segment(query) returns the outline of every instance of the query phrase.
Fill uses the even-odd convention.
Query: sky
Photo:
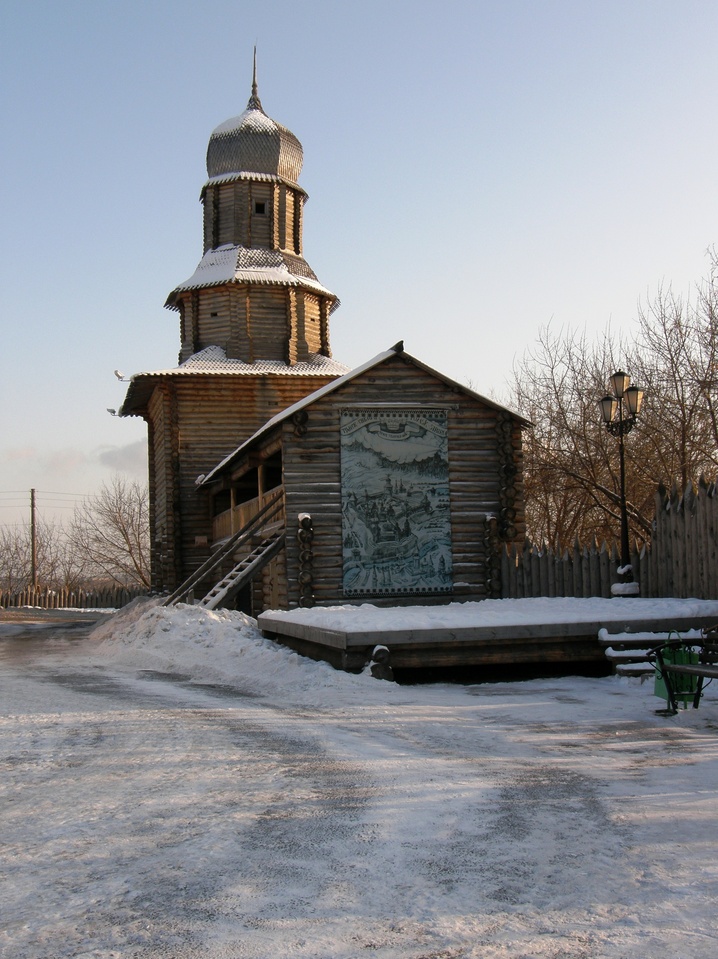
[[[333,356],[353,368],[403,338],[407,352],[483,394],[505,400],[513,366],[535,342],[540,328],[630,333],[639,303],[667,284],[683,294],[707,273],[707,251],[718,239],[718,192],[715,187],[718,5],[710,0],[532,0],[402,0],[252,4],[239,0],[124,0],[120,2],[5,0],[0,5],[0,117],[4,138],[0,161],[3,376],[0,380],[0,526],[27,522],[31,487],[42,518],[68,519],[74,505],[119,474],[133,481],[146,479],[146,426],[141,419],[112,417],[128,386],[114,376],[176,366],[179,343],[178,314],[162,308],[169,291],[193,273],[202,253],[201,203],[207,141],[215,126],[243,111],[250,93],[253,45],[258,47],[259,92],[266,113],[295,132],[304,146],[305,256],[321,281],[343,302],[331,321]]]

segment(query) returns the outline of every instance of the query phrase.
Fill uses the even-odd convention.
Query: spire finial
[[[253,68],[252,91],[248,104],[248,109],[257,109],[264,112],[258,95],[257,74],[257,49],[255,43],[253,55]]]

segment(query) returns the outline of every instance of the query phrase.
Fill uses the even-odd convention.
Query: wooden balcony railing
[[[282,487],[276,487],[261,495],[238,505],[219,514],[213,519],[212,536],[213,543],[226,539],[249,523],[259,512],[263,507],[281,491]],[[283,509],[278,521],[276,518],[273,522],[284,521],[284,514]]]

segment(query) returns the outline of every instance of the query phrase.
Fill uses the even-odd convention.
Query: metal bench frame
[[[650,651],[647,659],[654,663],[664,682],[668,695],[669,713],[674,714],[678,712],[678,698],[686,698],[677,689],[673,676],[687,675],[697,677],[698,681],[693,696],[693,708],[698,708],[706,680],[718,679],[718,626],[702,630],[703,638],[701,642],[682,640],[678,637],[661,644]],[[698,651],[698,663],[678,664],[666,661],[664,653],[667,649],[685,648]]]

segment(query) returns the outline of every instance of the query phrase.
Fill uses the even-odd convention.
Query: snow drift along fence
[[[638,548],[634,545],[631,558],[635,578],[640,584],[640,596],[712,599],[718,599],[718,486],[702,479],[695,490],[692,484],[681,494],[675,486],[670,493],[661,488],[656,495],[656,515],[651,543]],[[502,598],[557,597],[610,597],[611,584],[618,581],[619,550],[616,546],[599,545],[582,546],[577,542],[571,550],[556,550],[549,547],[533,545],[527,542],[522,549],[514,545],[502,551]]]
[[[0,590],[0,608],[12,608],[26,606],[49,609],[60,608],[90,609],[113,608],[120,608],[139,596],[147,595],[147,591],[137,588],[125,588],[117,586],[94,590],[74,589],[65,588],[58,590],[28,587],[19,591]]]

